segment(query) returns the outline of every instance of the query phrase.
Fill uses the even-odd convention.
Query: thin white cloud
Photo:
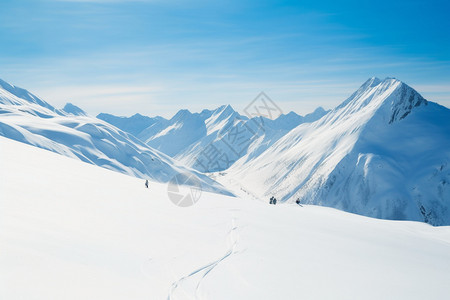
[[[343,101],[370,76],[393,76],[405,81],[431,101],[446,102],[450,97],[446,78],[438,82],[427,81],[425,74],[443,66],[439,63],[424,60],[402,59],[394,56],[374,55],[378,50],[369,47],[353,49],[352,53],[338,52],[321,59],[314,57],[314,49],[299,49],[299,57],[309,58],[302,60],[297,57],[255,60],[252,55],[257,47],[266,41],[275,41],[275,36],[258,37],[229,40],[209,44],[205,41],[171,43],[125,49],[113,49],[69,57],[55,57],[38,60],[5,61],[0,58],[1,76],[7,74],[9,78],[3,78],[39,94],[54,105],[61,106],[70,101],[91,113],[107,112],[129,115],[138,112],[151,115],[160,114],[169,117],[180,108],[187,108],[197,112],[206,106],[213,108],[223,104],[231,104],[237,109],[243,109],[260,91],[264,91],[280,103],[285,112],[292,110],[302,114],[308,113],[320,105],[330,109]],[[420,73],[411,71],[420,69]]]

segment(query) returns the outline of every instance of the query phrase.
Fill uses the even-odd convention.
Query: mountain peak
[[[380,110],[384,115],[389,124],[404,119],[414,108],[428,103],[418,92],[403,82],[393,77],[388,77],[383,80],[373,77],[368,80],[355,92],[346,100],[334,109],[340,111],[344,114],[348,115],[365,111],[371,110],[374,112]]]
[[[237,115],[237,112],[233,109],[231,105],[227,104],[229,105],[223,105],[214,110],[211,116],[211,118],[215,119],[216,122],[219,121],[226,119],[233,115]]]
[[[216,112],[221,113],[219,114],[225,113],[227,115],[234,113],[235,111],[230,104],[226,104],[228,105],[224,105],[220,106],[217,110],[216,108]]]
[[[311,113],[307,114],[303,117],[303,122],[308,123],[310,123],[320,119],[321,118],[329,112],[329,110],[325,110],[323,107],[319,106]]]
[[[326,110],[322,107],[320,106],[316,108],[312,113],[313,114],[321,114],[326,112]]]
[[[67,103],[64,107],[63,110],[64,112],[77,116],[86,116],[87,114],[80,108],[76,106],[71,103]]]
[[[362,84],[358,91],[367,90],[377,87],[382,86],[387,87],[392,86],[392,85],[397,83],[401,83],[402,82],[394,77],[387,77],[382,80],[380,78],[376,77],[372,77]]]
[[[193,115],[188,109],[181,109],[172,117],[170,121],[175,122],[186,119],[187,118]]]
[[[418,92],[411,87],[406,84],[402,82],[397,80],[400,83],[396,90],[396,94],[394,99],[391,103],[391,113],[392,111],[391,117],[389,123],[393,123],[395,121],[404,119],[408,115],[410,114],[413,109],[422,105],[428,105],[428,101],[421,96]]]
[[[383,81],[377,77],[371,77],[360,87],[363,88],[369,88],[374,87],[378,85]]]
[[[385,79],[375,84],[377,78],[374,79],[372,88],[375,88],[374,95],[380,95],[386,92],[385,99],[386,105],[389,105],[390,116],[389,121],[390,124],[396,121],[404,119],[408,115],[409,115],[414,108],[423,105],[427,105],[428,103],[418,92],[411,87],[405,83],[393,77],[386,77]]]

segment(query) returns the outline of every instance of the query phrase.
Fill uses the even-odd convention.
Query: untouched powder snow
[[[230,197],[204,192],[196,205],[188,208],[177,207],[168,200],[166,184],[151,182],[147,190],[143,181],[18,142],[0,136],[0,299],[77,299],[163,299],[171,300],[192,299],[213,300],[250,299],[446,299],[450,292],[450,227],[434,227],[419,222],[379,220],[347,213],[326,207],[287,204],[274,206],[255,201]]]

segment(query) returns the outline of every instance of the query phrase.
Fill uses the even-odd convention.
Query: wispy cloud
[[[335,21],[343,16],[326,8],[312,9],[255,2],[232,1],[225,4],[200,0],[193,3],[180,0],[169,1],[75,0],[31,1],[26,11],[11,1],[9,9],[0,10],[0,36],[5,47],[0,48],[0,77],[34,91],[56,105],[62,106],[64,102],[71,101],[92,113],[104,111],[120,114],[144,113],[153,114],[156,109],[167,116],[182,107],[198,111],[206,105],[211,108],[228,102],[239,110],[258,93],[263,90],[279,102],[283,109],[306,113],[320,105],[330,108],[342,101],[370,76],[393,76],[405,81],[428,96],[429,100],[448,101],[450,93],[444,86],[450,86],[449,57],[437,59],[425,53],[408,53],[395,41],[372,42],[374,31],[351,28],[352,22],[345,23]]]
[[[421,63],[384,56],[380,58],[374,55],[375,49],[364,48],[351,58],[338,55],[328,58],[318,59],[307,49],[300,53],[300,57],[312,57],[308,60],[291,63],[291,60],[276,59],[271,61],[252,60],[251,55],[253,47],[265,42],[264,38],[229,41],[222,41],[221,45],[202,43],[173,43],[141,47],[132,49],[93,53],[70,57],[48,58],[18,63],[13,62],[8,64],[0,59],[4,72],[18,84],[30,89],[57,106],[61,106],[70,101],[91,113],[108,112],[123,115],[130,115],[138,112],[153,115],[157,111],[168,118],[182,107],[197,111],[206,107],[213,108],[226,103],[232,104],[236,109],[242,109],[261,91],[265,91],[278,102],[285,112],[292,110],[302,114],[308,113],[320,105],[326,108],[331,108],[343,101],[370,76],[395,76],[411,84],[420,92],[441,91],[438,98],[429,97],[430,100],[439,101],[450,98],[450,90],[443,88],[446,84],[414,86],[422,81],[404,71],[400,74],[399,70],[411,70],[412,66],[421,69],[421,75],[426,74],[427,68],[434,69],[436,63],[423,61]],[[246,44],[245,51],[235,51],[235,44]]]

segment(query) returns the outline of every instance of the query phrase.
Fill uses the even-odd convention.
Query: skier
[[[147,188],[148,188],[149,183],[147,179],[145,182],[146,189]]]
[[[270,202],[268,203],[275,205],[276,205],[276,201],[277,201],[275,197],[273,195],[270,199]]]

